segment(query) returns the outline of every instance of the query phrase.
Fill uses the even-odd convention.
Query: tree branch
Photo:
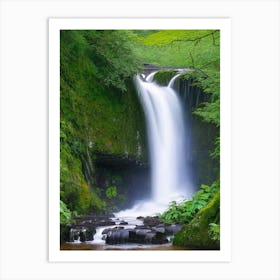
[[[200,37],[199,37],[192,39],[177,39],[173,40],[170,42],[171,44],[175,42],[195,42],[200,41],[200,40],[209,36],[214,36],[215,33],[219,31],[220,30],[216,30],[212,32],[211,32]]]

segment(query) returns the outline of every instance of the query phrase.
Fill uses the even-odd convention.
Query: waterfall
[[[168,85],[168,88],[172,88],[177,77],[181,75],[181,73],[177,74],[176,74],[170,81]]]
[[[144,81],[139,75],[135,77],[135,82],[140,100],[145,114],[148,138],[151,167],[151,176],[152,192],[150,200],[139,202],[131,209],[119,212],[116,216],[147,215],[155,214],[164,210],[168,207],[168,203],[173,200],[186,199],[190,198],[194,191],[192,180],[192,175],[187,161],[188,149],[190,149],[189,130],[186,126],[184,111],[177,93],[172,88],[175,80],[180,74],[175,75],[170,81],[167,87],[161,86],[152,81],[155,73],[151,73]]]

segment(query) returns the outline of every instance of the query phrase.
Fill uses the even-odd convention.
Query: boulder
[[[96,233],[96,229],[93,227],[84,227],[74,226],[70,229],[69,234],[69,242],[73,242],[79,240],[82,242],[88,241],[92,241],[93,239],[94,234]]]
[[[165,233],[166,230],[164,226],[159,226],[151,228],[156,232],[163,233]]]
[[[173,225],[169,225],[165,226],[165,228],[166,232],[173,235],[180,231],[181,230],[183,226],[180,224],[171,224]]]
[[[116,226],[118,227],[111,228],[107,228],[102,231],[102,234],[106,234],[110,231],[114,231],[120,229],[124,229],[124,227]]]
[[[71,225],[69,224],[60,224],[60,243],[69,242],[70,242],[70,235]]]
[[[106,244],[114,245],[115,244],[123,244],[128,242],[129,240],[129,230],[125,229],[113,229],[109,231],[108,230],[107,235],[105,240],[106,242]]]
[[[145,217],[143,221],[144,225],[151,227],[155,227],[161,224],[162,224],[162,222],[159,218],[158,216],[153,216],[155,217],[146,216],[148,217]]]

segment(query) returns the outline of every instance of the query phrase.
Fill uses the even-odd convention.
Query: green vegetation
[[[66,224],[70,222],[71,222],[71,215],[72,215],[70,210],[67,207],[64,202],[60,200],[60,223],[62,224]]]
[[[220,249],[219,238],[220,240],[219,234],[218,225],[220,221],[220,192],[218,191],[209,203],[199,211],[191,221],[191,222],[183,226],[182,230],[177,233],[174,238],[173,245],[184,246],[191,248],[204,249]],[[213,224],[217,224],[214,235],[213,234]]]
[[[220,225],[215,223],[210,223],[209,226],[209,231],[208,229],[210,239],[214,240],[215,241],[219,241],[220,239]]]
[[[173,223],[178,223],[185,224],[190,222],[194,218],[198,211],[207,205],[215,195],[219,189],[219,182],[214,182],[211,186],[203,185],[201,186],[200,190],[196,192],[190,200],[184,201],[180,203],[176,203],[176,201],[172,201],[168,210],[159,217],[166,223],[172,224]]]
[[[97,213],[107,210],[107,198],[105,194],[98,194],[98,187],[96,181],[95,159],[97,153],[116,155],[122,155],[126,153],[133,156],[137,155],[138,145],[144,152],[144,125],[143,116],[132,82],[132,77],[141,67],[140,61],[134,53],[134,41],[130,39],[130,33],[125,31],[82,30],[78,31],[65,30],[61,31],[60,62],[60,151],[60,164],[61,168],[60,179],[60,193],[61,199],[71,211],[75,211],[79,214],[85,214],[91,212]],[[86,179],[85,170],[89,173]]]
[[[62,224],[70,223],[72,214],[80,215],[114,210],[124,202],[126,198],[120,187],[120,177],[107,173],[104,185],[97,184],[96,156],[103,154],[118,157],[127,156],[145,158],[145,127],[142,109],[138,101],[132,81],[134,74],[141,71],[143,63],[151,63],[164,66],[186,67],[192,70],[182,75],[180,79],[186,79],[209,95],[210,99],[193,110],[193,114],[203,125],[199,128],[204,133],[205,126],[214,127],[219,130],[220,124],[220,35],[218,30],[63,30],[60,34],[60,197],[60,215]],[[171,202],[170,208],[160,216],[167,223],[183,223],[184,227],[175,237],[173,244],[197,248],[218,248],[220,236],[219,213],[219,175],[210,182],[205,182],[189,201],[179,203]],[[220,153],[220,139],[218,134],[216,139],[209,133],[214,148],[208,152],[213,160],[219,161]],[[174,71],[160,71],[155,77],[160,84],[165,85],[175,73]],[[219,174],[219,171],[212,170],[214,174]],[[141,155],[137,154],[141,150]]]
[[[169,82],[172,78],[174,76],[178,73],[177,72],[176,70],[160,70],[154,75],[154,79],[157,83],[158,84],[162,86],[167,86]]]
[[[218,30],[163,30],[148,35],[144,38],[139,39],[143,44],[149,47],[147,61],[158,63],[162,65],[187,67],[193,70],[181,75],[181,79],[185,79],[191,82],[191,86],[196,86],[200,88],[206,93],[210,95],[210,100],[200,105],[194,110],[193,114],[203,122],[216,127],[219,132],[220,122],[220,35]],[[169,209],[161,215],[161,219],[167,223],[180,223],[185,224],[184,228],[179,232],[174,240],[174,244],[176,245],[200,248],[218,248],[220,239],[219,212],[219,206],[219,171],[212,170],[211,174],[217,174],[216,181],[210,186],[202,185],[200,189],[196,192],[191,200],[180,203],[171,202]],[[213,150],[209,151],[209,156],[215,161],[219,163],[220,151],[220,138],[218,132],[217,139],[212,139],[214,146]],[[155,79],[161,84],[166,85],[169,78],[168,74],[161,71],[155,75]],[[200,124],[200,129],[196,128],[195,134],[199,135],[202,128]],[[199,167],[200,173],[205,171]],[[202,160],[200,166],[204,166]]]

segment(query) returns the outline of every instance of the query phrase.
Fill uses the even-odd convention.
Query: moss
[[[177,74],[177,71],[175,70],[159,70],[154,76],[154,81],[156,81],[159,85],[166,86],[167,86],[172,77],[176,74]]]
[[[219,241],[211,239],[209,235],[209,224],[213,222],[219,222],[220,192],[219,194],[219,190],[217,193],[209,203],[208,205],[207,205],[199,211],[191,222],[183,227],[174,237],[173,244],[177,246],[184,246],[190,248],[199,249],[203,249],[210,250],[208,249],[218,250],[220,246]]]
[[[102,211],[107,205],[98,193],[95,178],[97,172],[95,160],[97,154],[106,154],[119,157],[126,156],[141,159],[146,157],[145,119],[136,93],[131,78],[123,78],[129,74],[119,76],[117,71],[108,70],[105,74],[101,75],[104,65],[92,57],[93,51],[85,40],[86,33],[68,32],[62,32],[61,36],[60,87],[60,168],[61,198],[67,205],[71,211],[76,211],[80,214],[84,214],[90,211]],[[119,70],[127,72],[125,66]],[[126,91],[122,90],[124,85]]]

